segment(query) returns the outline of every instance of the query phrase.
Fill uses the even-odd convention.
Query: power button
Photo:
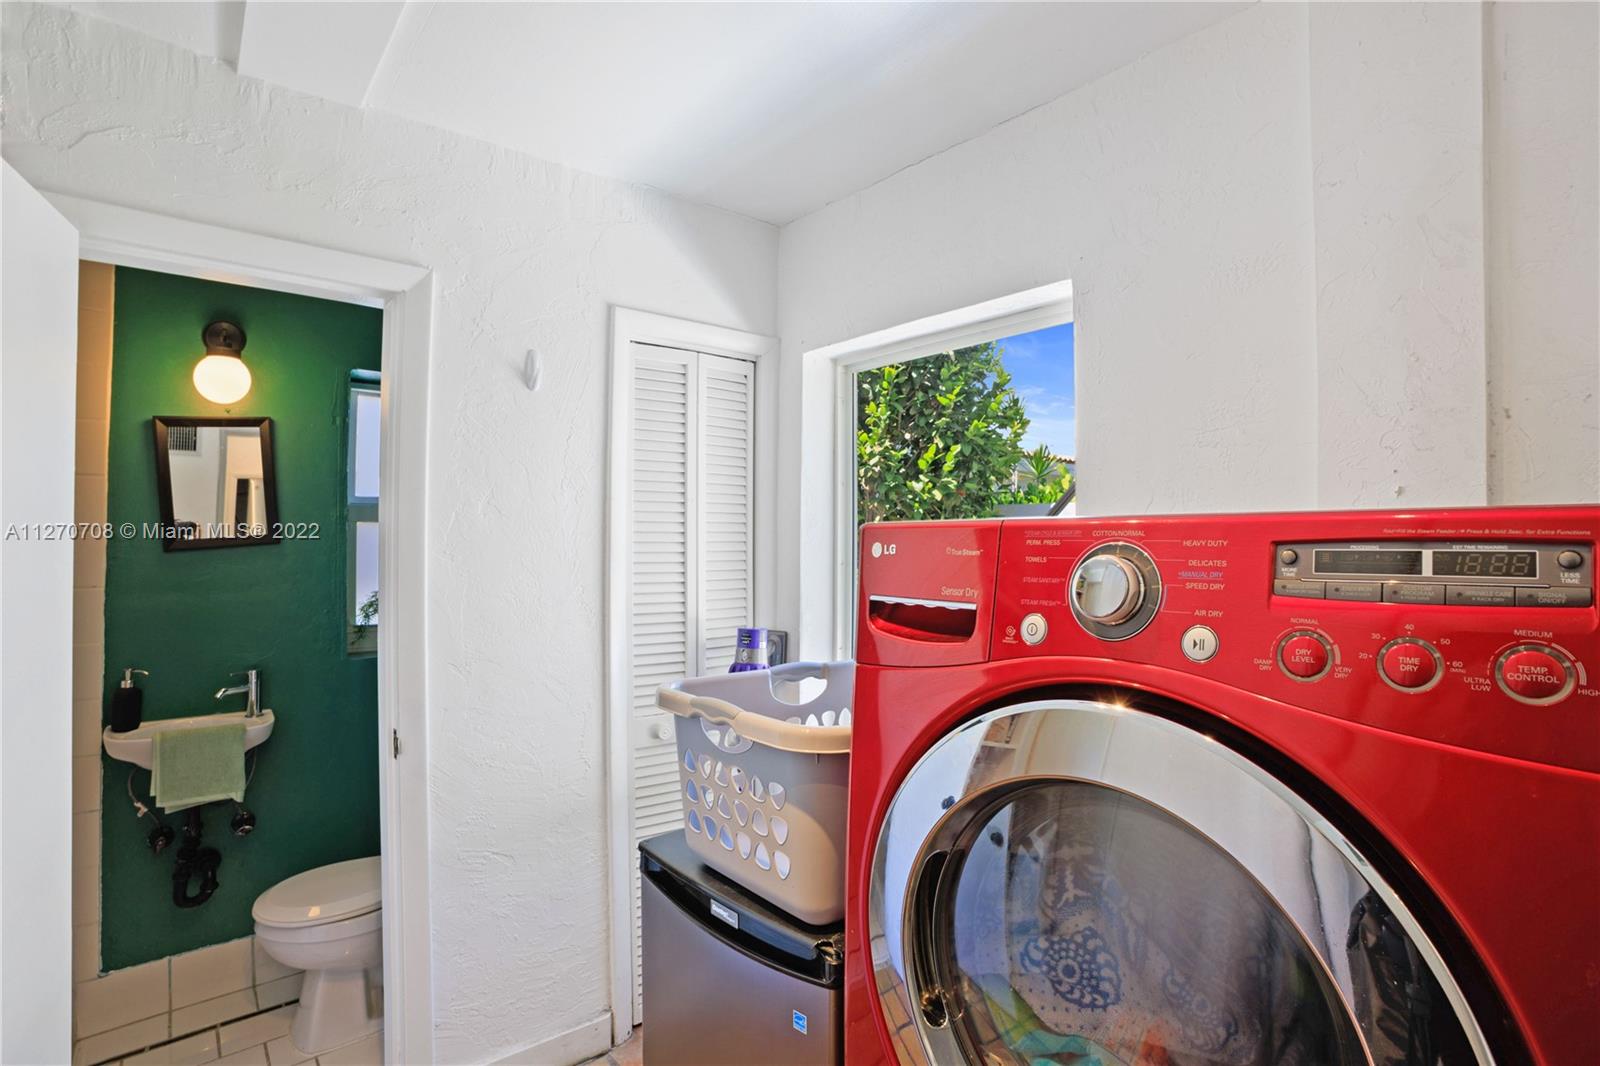
[[[1039,644],[1045,639],[1048,629],[1046,621],[1042,614],[1033,613],[1026,616],[1022,621],[1020,628],[1020,634],[1024,642],[1030,646]]]

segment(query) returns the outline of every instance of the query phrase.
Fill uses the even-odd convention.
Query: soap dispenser
[[[123,679],[113,695],[110,713],[110,724],[112,732],[117,733],[129,732],[138,728],[142,720],[142,690],[137,687],[134,680],[134,674],[149,676],[149,672],[143,669],[126,668]]]

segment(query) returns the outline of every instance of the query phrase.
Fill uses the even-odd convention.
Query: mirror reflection
[[[155,418],[158,487],[167,550],[191,547],[223,547],[276,542],[276,497],[273,473],[270,419]]]

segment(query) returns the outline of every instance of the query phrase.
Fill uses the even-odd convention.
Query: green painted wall
[[[272,417],[280,520],[320,523],[320,538],[258,547],[167,553],[159,540],[116,537],[109,542],[106,588],[106,700],[127,665],[152,671],[143,684],[146,719],[241,709],[243,697],[212,700],[234,671],[261,669],[263,703],[278,716],[274,734],[262,747],[245,803],[258,815],[257,831],[242,839],[228,832],[232,804],[205,806],[205,843],[220,849],[219,887],[207,904],[182,910],[170,902],[175,847],[156,857],[145,844],[153,820],[137,818],[126,795],[127,765],[103,757],[102,966],[111,970],[251,934],[251,904],[260,893],[286,877],[315,866],[379,853],[376,660],[346,655],[345,457],[349,371],[379,368],[381,310],[119,267],[116,277],[107,515],[111,524],[159,522],[151,417],[161,415]],[[202,399],[190,381],[204,325],[216,319],[234,320],[245,329],[253,390],[228,410]],[[148,798],[149,773],[137,770],[134,791]],[[168,820],[181,830],[182,814]]]

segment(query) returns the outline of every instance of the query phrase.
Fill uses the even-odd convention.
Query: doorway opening
[[[28,231],[30,256],[52,265],[52,284],[71,298],[76,279],[68,265],[83,260],[109,269],[128,268],[365,306],[376,313],[381,366],[379,475],[385,515],[378,536],[378,566],[385,602],[375,661],[378,727],[368,741],[377,754],[378,822],[381,843],[382,977],[370,985],[383,991],[385,1056],[405,1061],[428,1062],[432,1053],[428,901],[426,780],[426,398],[432,311],[432,276],[427,269],[190,222],[57,194],[38,194],[7,168],[7,233]],[[71,655],[49,629],[14,627],[7,611],[7,655],[35,656],[62,677],[62,730],[37,746],[27,774],[8,775],[8,790],[27,787],[46,797],[57,794],[46,782],[66,780],[59,767],[73,757],[97,760],[92,727],[76,742],[66,725]],[[61,908],[40,913],[64,949],[34,977],[51,987],[78,972],[97,972],[101,963],[84,947],[77,963],[66,949],[75,920],[94,917],[99,907],[79,905],[63,883]],[[27,317],[33,353],[64,355],[69,372],[78,334],[76,317],[52,307]],[[35,391],[28,426],[73,425],[78,420],[72,383],[54,381]],[[73,616],[72,545],[64,545],[67,563],[33,599],[31,610]],[[66,1059],[72,1034],[65,1010],[60,1024],[40,1033],[42,1058]],[[90,790],[72,796],[64,786],[48,822],[59,825],[99,818],[96,812],[73,813]],[[158,1044],[178,1023],[169,1000],[157,1023],[149,1013],[139,1046]],[[200,560],[273,551],[253,546],[244,551],[185,551],[182,555]],[[239,466],[251,486],[224,498],[250,515],[256,487]],[[59,476],[69,501],[74,473],[69,450]],[[328,573],[343,600],[342,558]],[[7,271],[8,322],[17,295]],[[315,726],[315,714],[305,712],[300,728]],[[89,702],[99,704],[98,687],[89,685]],[[343,631],[344,610],[333,613]],[[146,472],[153,493],[156,474]]]
[[[381,927],[356,913],[380,915],[377,617],[351,625],[351,591],[365,580],[376,603],[380,429],[376,401],[385,312],[375,307],[85,260],[79,270],[76,509],[83,535],[74,541],[74,835],[74,904],[75,1060],[94,1065],[153,1048],[223,1054],[285,1040],[280,1055],[315,1054],[348,1045],[354,1054],[382,1055]],[[327,929],[344,930],[358,950],[347,966],[285,943]],[[344,972],[372,987],[370,993],[329,1008],[325,989]],[[233,340],[226,356],[202,339],[215,333]],[[213,359],[234,373],[218,393]],[[299,893],[314,902],[281,907],[271,901]]]

